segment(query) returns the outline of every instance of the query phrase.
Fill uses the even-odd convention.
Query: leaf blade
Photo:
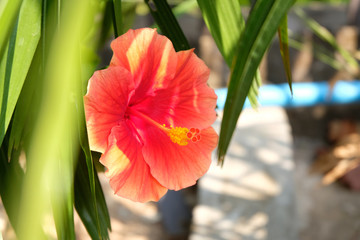
[[[33,0],[24,0],[20,10],[18,22],[14,30],[15,35],[10,42],[8,52],[7,60],[3,59],[2,64],[6,64],[5,71],[0,74],[0,82],[2,87],[0,94],[1,107],[0,124],[0,144],[3,139],[13,113],[17,101],[32,61],[40,38],[41,18],[41,2]],[[35,9],[29,12],[28,9]]]
[[[96,198],[95,197],[96,204],[96,208],[97,214],[94,210],[93,200],[94,200],[93,193],[89,186],[91,186],[88,168],[86,161],[86,157],[83,151],[81,151],[79,160],[75,175],[74,188],[75,186],[75,208],[79,215],[90,236],[94,239],[109,239],[108,230],[111,230],[110,223],[110,219],[103,192],[99,181],[98,176],[95,171],[94,178],[93,176]],[[99,222],[101,226],[97,226],[97,222]],[[89,201],[90,198],[93,201]]]
[[[42,59],[46,65],[45,70],[41,104],[31,140],[27,157],[26,174],[23,187],[23,195],[20,201],[20,209],[22,216],[19,220],[20,233],[19,238],[26,239],[42,239],[39,235],[41,228],[35,226],[43,221],[43,215],[50,213],[48,197],[54,194],[61,200],[52,204],[57,229],[70,229],[70,231],[58,233],[59,238],[74,239],[73,222],[73,207],[72,184],[75,162],[74,153],[78,148],[76,130],[76,116],[73,112],[73,95],[76,95],[80,74],[79,49],[78,43],[80,42],[83,23],[88,21],[87,17],[93,16],[89,9],[82,7],[85,2],[62,1],[63,10],[61,17],[61,27],[57,28],[56,23],[47,27],[57,30],[54,39],[46,49],[49,49],[49,54],[45,54],[46,59]],[[59,36],[68,36],[63,39]],[[42,77],[41,72],[37,76]]]
[[[182,30],[171,9],[168,3],[164,0],[145,0],[145,4],[146,3],[149,9],[151,14],[155,20],[163,34],[167,36],[172,42],[176,51],[185,50],[190,49],[190,46]]]
[[[278,34],[280,47],[280,51],[282,59],[286,74],[286,76],[289,86],[291,93],[292,94],[293,94],[292,85],[292,79],[290,61],[289,48],[289,44],[287,26],[287,16],[285,15],[279,26],[278,30]]]
[[[121,0],[113,0],[112,3],[113,17],[114,33],[116,39],[119,35],[123,34],[123,26],[122,13],[122,9]]]
[[[335,50],[339,52],[342,57],[346,62],[348,66],[347,69],[351,74],[355,76],[359,74],[359,65],[355,58],[351,55],[351,53],[339,45],[336,40],[334,36],[324,27],[319,24],[319,23],[307,16],[305,12],[299,8],[295,8],[295,12],[305,23],[316,35],[324,41],[330,44]]]
[[[251,86],[257,68],[261,60],[261,59],[272,39],[282,18],[294,2],[294,0],[290,1],[286,0],[258,0],[251,12],[242,36],[240,41],[240,45],[236,52],[242,57],[238,57],[232,70],[227,98],[225,103],[223,119],[221,124],[221,128],[218,149],[218,160],[219,164],[223,164],[225,155],[230,142],[247,95]]]
[[[4,0],[0,5],[0,26],[2,26],[0,32],[0,59],[1,59],[5,50],[7,42],[12,30],[19,12],[22,1],[23,0]]]
[[[86,228],[92,239],[109,239],[108,230],[111,230],[110,218],[105,199],[97,174],[94,168],[94,164],[89,145],[85,121],[85,116],[82,98],[78,100],[77,107],[79,139],[81,148],[79,160],[75,175],[75,207]]]
[[[220,0],[212,1],[210,5],[207,0],[197,0],[199,6],[207,26],[217,45],[229,68],[233,68],[233,64],[238,56],[235,54],[237,51],[239,41],[245,26],[245,21],[241,11],[241,3],[237,0],[232,0],[224,1]],[[258,94],[258,89],[261,84],[261,78],[260,74],[256,74],[256,78],[248,94],[248,98],[253,108],[257,108],[258,104],[257,98]]]
[[[230,68],[232,66],[235,52],[242,32],[245,26],[245,21],[241,12],[241,7],[239,1],[235,0],[224,1],[218,0],[214,1],[210,4],[207,0],[197,0],[199,6],[206,24],[227,64]]]

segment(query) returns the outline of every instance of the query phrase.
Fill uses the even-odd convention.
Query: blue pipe
[[[270,106],[293,107],[297,107],[312,106],[322,104],[328,105],[329,104],[343,104],[360,102],[360,80],[355,80],[353,81],[337,81],[332,90],[327,82],[317,82],[293,83],[293,95],[292,97],[287,83],[281,84],[270,84],[260,87],[258,101],[260,106]],[[216,89],[215,92],[218,96],[217,104],[219,109],[223,109],[224,108],[227,92],[226,87],[221,89]],[[247,98],[244,107],[249,107],[251,106]]]

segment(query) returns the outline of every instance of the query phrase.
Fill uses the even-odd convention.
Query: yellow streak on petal
[[[131,71],[131,73],[135,73],[138,69],[140,66],[140,62],[141,58],[145,55],[148,50],[153,38],[156,33],[156,29],[143,29],[134,39],[126,53],[126,55],[128,59]]]
[[[108,178],[111,178],[116,175],[123,171],[129,166],[130,162],[130,161],[124,153],[118,148],[116,144],[113,144],[111,147],[100,160],[100,162],[106,166],[107,170],[105,174]]]
[[[171,51],[173,47],[171,43],[169,42],[167,42],[163,51],[162,56],[159,67],[157,70],[157,72],[155,78],[157,81],[156,85],[154,86],[157,88],[161,88],[163,85],[164,77],[166,74],[167,69],[168,65],[169,56]]]
[[[102,142],[101,141],[98,137],[98,133],[96,132],[97,128],[93,126],[96,125],[92,122],[94,122],[92,118],[90,118],[87,123],[87,126],[88,136],[90,148],[92,151],[96,151],[101,153],[105,153],[104,152],[106,148],[106,143]]]

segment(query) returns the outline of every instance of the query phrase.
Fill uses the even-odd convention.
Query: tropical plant
[[[75,239],[74,218],[73,207],[77,211],[89,234],[94,239],[109,239],[108,232],[111,228],[109,215],[94,163],[96,159],[90,150],[85,121],[83,98],[86,92],[87,82],[99,64],[97,53],[111,35],[120,36],[131,24],[131,20],[138,2],[115,0],[80,0],[76,1],[62,0],[1,0],[0,5],[0,96],[1,101],[0,130],[1,153],[0,164],[0,191],[1,199],[10,221],[19,239],[42,239],[47,237],[42,225],[45,216],[52,215],[59,239]],[[249,6],[248,1],[228,0],[176,1],[174,11],[179,14],[191,6],[199,6],[206,24],[227,64],[232,69],[221,128],[218,150],[218,161],[222,164],[238,119],[247,96],[255,106],[260,79],[256,77],[259,63],[278,30],[282,53],[289,82],[291,83],[288,49],[286,14],[296,0],[263,0],[251,1],[250,13],[246,20],[242,14],[243,3]],[[144,0],[145,3],[159,28],[160,32],[168,37],[172,42],[176,51],[185,50],[191,48],[167,0]]]

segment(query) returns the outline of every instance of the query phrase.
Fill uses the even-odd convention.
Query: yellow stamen
[[[200,141],[200,130],[196,128],[192,128],[189,130],[188,128],[182,127],[175,127],[171,125],[170,124],[170,128],[169,128],[165,126],[167,125],[163,124],[162,125],[150,118],[146,115],[138,111],[136,111],[132,109],[128,109],[128,113],[138,116],[145,120],[149,123],[157,127],[165,132],[169,137],[171,141],[181,146],[186,146],[190,140],[191,141],[195,143],[195,142]]]
[[[189,137],[188,139],[187,134],[190,131],[186,128],[182,127],[171,127],[171,128],[167,133],[167,134],[170,138],[172,142],[179,144],[180,146],[184,146],[188,144]]]

